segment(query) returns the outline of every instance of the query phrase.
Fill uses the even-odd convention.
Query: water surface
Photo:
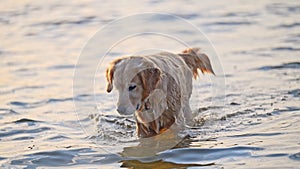
[[[270,1],[266,2],[238,1],[229,2],[193,1],[182,2],[154,1],[125,2],[113,3],[109,1],[54,1],[48,2],[42,1],[26,0],[24,1],[2,1],[0,8],[0,68],[1,79],[0,88],[0,167],[5,168],[67,168],[223,168],[298,168],[300,159],[300,115],[300,28],[300,4],[295,1]],[[153,156],[140,158],[121,155],[127,150],[136,146],[139,142],[135,135],[134,122],[131,117],[121,117],[114,111],[115,99],[99,89],[94,94],[88,93],[73,95],[72,86],[75,65],[84,45],[99,29],[114,19],[139,12],[161,12],[174,14],[187,20],[201,29],[212,42],[218,54],[222,69],[213,64],[218,71],[217,76],[201,76],[194,90],[200,95],[191,104],[196,105],[195,126],[186,131],[190,135],[172,149],[160,152]],[[175,52],[181,52],[174,43],[158,42],[157,37],[150,36],[151,41],[133,38],[115,48],[116,53],[109,53],[114,58],[148,46],[159,48],[163,44],[169,44],[167,48]],[[225,97],[212,97],[210,81],[214,78],[225,79]],[[93,111],[100,109],[109,114],[95,114],[87,111],[86,116],[76,116],[73,100],[88,106]],[[93,135],[86,134],[78,122],[78,117],[81,122],[91,122],[97,124],[91,126]],[[190,37],[195,44],[205,44],[188,30],[177,33]],[[168,23],[173,21],[168,17],[157,17],[152,20]],[[95,99],[106,105],[97,107],[94,103]],[[105,81],[99,77],[99,84],[105,85]],[[99,74],[105,68],[104,64],[99,67]],[[76,68],[84,70],[84,66]],[[205,46],[199,46],[206,50]]]

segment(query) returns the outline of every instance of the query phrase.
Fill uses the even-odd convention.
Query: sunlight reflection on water
[[[299,48],[299,19],[300,7],[298,3],[282,1],[274,2],[245,2],[235,1],[235,5],[230,5],[226,2],[197,1],[181,2],[140,1],[133,4],[121,1],[117,4],[107,1],[64,2],[55,0],[50,2],[27,0],[23,1],[2,1],[0,8],[0,56],[1,60],[0,65],[0,167],[87,167],[128,168],[133,167],[142,168],[199,167],[204,166],[214,168],[255,168],[260,167],[271,168],[276,167],[289,168],[297,168],[299,160],[299,111],[299,83],[300,79]],[[101,90],[105,84],[102,72],[106,65],[101,63],[96,74],[98,87],[95,96],[87,92],[76,95],[72,94],[72,87],[74,68],[81,51],[86,42],[103,26],[116,18],[130,14],[148,11],[151,6],[151,11],[171,13],[186,19],[200,28],[210,39],[217,50],[226,79],[225,105],[211,105],[212,96],[209,91],[208,77],[201,76],[199,83],[193,85],[200,90],[194,104],[202,106],[195,108],[197,125],[187,130],[191,137],[185,139],[173,149],[162,152],[156,156],[143,159],[122,157],[123,148],[131,148],[138,144],[135,136],[134,121],[129,117],[120,117],[115,111],[115,96],[107,97],[105,91]],[[156,49],[168,44],[168,50],[179,53],[182,49],[175,44],[154,36],[143,38],[133,38],[117,46],[111,54],[112,57],[131,54],[146,47]],[[82,130],[74,109],[73,99],[87,105],[92,112],[101,109],[112,114],[91,114],[87,111],[83,121],[96,123],[92,128],[97,134],[88,137]],[[198,39],[188,29],[178,32],[190,38],[204,50],[208,50],[203,39]],[[174,22],[169,18],[152,18],[162,23]],[[102,105],[95,106],[95,100],[101,100]],[[172,28],[165,27],[166,30],[176,31],[176,27]],[[110,30],[112,35],[119,30]],[[93,59],[86,62],[98,62]],[[116,131],[119,135],[110,135]],[[107,41],[111,37],[103,37]]]

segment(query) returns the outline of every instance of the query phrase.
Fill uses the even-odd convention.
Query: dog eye
[[[136,87],[136,85],[131,85],[133,86],[129,86],[128,90],[131,91],[135,89]]]

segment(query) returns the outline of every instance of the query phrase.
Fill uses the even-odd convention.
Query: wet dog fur
[[[166,52],[145,56],[133,56],[123,57],[116,59],[110,63],[106,71],[107,87],[107,92],[111,92],[114,87],[118,90],[119,94],[117,106],[117,110],[120,114],[127,115],[134,114],[136,119],[137,133],[139,137],[149,137],[157,135],[168,129],[173,125],[182,126],[187,122],[191,120],[191,111],[189,102],[192,92],[192,80],[197,78],[199,69],[203,73],[210,73],[214,74],[210,61],[206,54],[200,52],[200,48],[189,48],[178,54]]]

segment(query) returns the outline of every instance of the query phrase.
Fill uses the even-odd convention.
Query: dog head
[[[150,94],[156,87],[160,79],[161,73],[160,69],[155,67],[152,63],[144,58],[140,57],[127,57],[123,58],[117,59],[110,63],[110,64],[106,71],[107,87],[107,92],[111,92],[114,87],[118,90],[119,94],[117,106],[117,110],[120,114],[127,115],[133,114],[137,110],[138,110],[147,105],[146,99]]]

